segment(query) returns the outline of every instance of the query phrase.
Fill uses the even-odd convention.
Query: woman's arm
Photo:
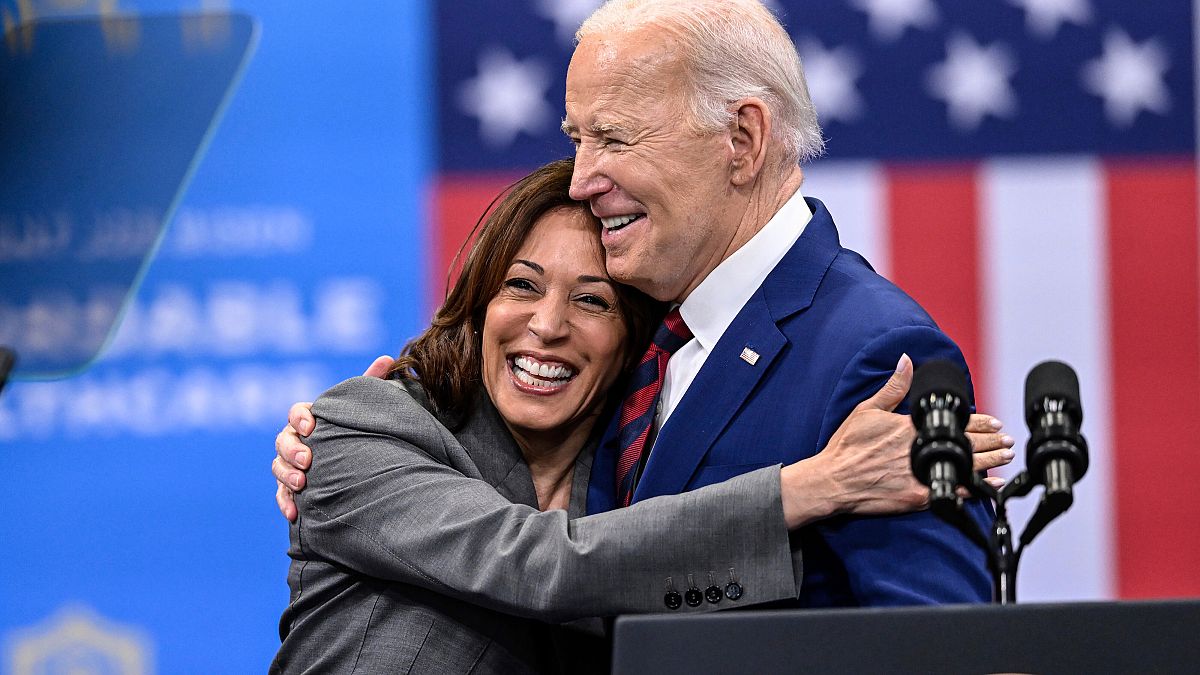
[[[560,622],[586,616],[666,610],[667,578],[680,595],[689,590],[689,575],[699,591],[716,584],[724,591],[732,570],[743,594],[738,598],[723,597],[716,603],[703,602],[699,608],[737,606],[797,597],[800,580],[781,506],[779,467],[768,468],[699,491],[651,500],[610,513],[570,520],[564,511],[546,511],[511,503],[479,477],[469,456],[453,436],[394,382],[357,377],[333,388],[313,405],[318,424],[310,439],[313,455],[308,488],[296,496],[298,540],[303,556],[335,562],[370,576],[413,584],[507,613]]]
[[[792,489],[783,489],[785,516],[790,529],[837,514],[872,515],[898,514],[925,507],[929,493],[913,479],[908,468],[908,454],[915,431],[908,417],[891,412],[905,399],[912,377],[912,361],[905,356],[883,388],[857,406],[833,434],[825,449],[814,457],[783,468],[781,480]],[[305,488],[312,455],[303,438],[311,434],[315,423],[309,403],[295,403],[289,411],[288,424],[277,435],[272,470],[277,482],[276,500],[280,511],[291,522],[298,513],[292,496]],[[983,471],[1006,465],[1014,458],[1013,439],[1002,431],[1002,422],[988,415],[973,414],[966,430],[974,451],[974,470]],[[380,357],[364,375],[378,377],[371,372],[388,357]],[[1003,483],[1001,478],[986,478],[998,489]]]
[[[640,502],[632,507],[572,521],[561,511],[543,513],[507,501],[473,471],[474,465],[453,436],[396,384],[365,378],[351,380],[330,391],[315,407],[321,422],[312,438],[313,450],[289,455],[306,466],[314,453],[310,488],[297,496],[301,514],[298,535],[304,555],[327,559],[373,576],[411,583],[511,613],[556,620],[628,612],[663,611],[668,576],[679,593],[688,591],[688,574],[702,591],[713,582],[723,588],[732,569],[745,593],[738,605],[795,597],[800,582],[798,548],[794,562],[786,531],[837,513],[894,513],[922,507],[928,495],[906,469],[913,430],[909,418],[887,412],[904,398],[912,372],[908,363],[873,397],[858,406],[819,455],[782,469],[768,468],[690,493]],[[1000,436],[989,416],[975,416],[970,424],[983,466],[1007,463],[1004,446],[1012,441]],[[277,457],[275,474],[282,479],[293,470]],[[276,441],[281,458],[290,450],[285,442]],[[735,604],[725,599],[716,608]]]

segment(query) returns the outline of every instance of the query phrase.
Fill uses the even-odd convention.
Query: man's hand
[[[879,392],[857,406],[833,435],[824,450],[814,456],[783,468],[781,474],[785,517],[792,528],[839,513],[870,515],[903,513],[923,508],[928,504],[929,491],[914,478],[910,466],[910,450],[917,433],[909,417],[892,412],[904,400],[912,383],[913,365],[908,356],[903,355],[894,374]],[[1001,421],[987,415],[971,415],[966,431],[974,449],[974,469],[983,470],[1005,465],[1014,458],[1012,438],[1000,432]],[[987,478],[995,487],[1003,483],[1000,478]]]
[[[298,516],[292,493],[303,490],[306,482],[305,474],[311,463],[311,454],[309,448],[301,440],[310,434],[315,426],[315,420],[311,413],[312,402],[301,402],[293,405],[289,410],[288,423],[277,435],[275,442],[277,455],[272,462],[272,471],[277,481],[276,501],[281,513],[290,521],[294,522]],[[389,356],[379,356],[363,374],[364,376],[382,378],[395,361]]]

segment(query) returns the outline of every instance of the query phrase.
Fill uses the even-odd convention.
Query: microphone
[[[931,508],[937,511],[956,510],[962,503],[955,490],[958,485],[969,483],[972,469],[972,449],[964,432],[969,418],[969,401],[965,374],[955,365],[946,360],[932,360],[916,369],[910,394],[911,415],[917,431],[917,437],[913,444],[910,458],[912,470],[918,480],[930,488]]]
[[[1063,362],[1046,361],[1036,366],[1027,376],[1025,391],[1026,421],[1031,434],[1026,453],[1026,466],[1035,483],[1045,486],[1044,500],[1064,511],[1073,502],[1073,484],[1084,476],[1088,467],[1088,455],[1086,441],[1079,431],[1082,420],[1078,379],[1073,369]]]
[[[3,390],[9,375],[16,361],[16,353],[6,347],[0,346],[0,391]]]

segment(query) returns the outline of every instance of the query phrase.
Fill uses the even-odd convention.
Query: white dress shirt
[[[661,429],[681,400],[714,347],[737,315],[800,236],[813,214],[798,190],[758,233],[715,268],[692,292],[679,307],[683,320],[695,336],[669,358],[655,421],[655,429]]]

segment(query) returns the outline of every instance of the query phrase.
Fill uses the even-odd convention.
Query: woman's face
[[[624,360],[625,324],[617,308],[617,292],[606,272],[596,225],[578,208],[561,208],[548,212],[537,221],[509,267],[499,291],[487,306],[482,338],[483,381],[486,391],[511,429],[525,433],[569,433],[580,422],[597,413]]]

